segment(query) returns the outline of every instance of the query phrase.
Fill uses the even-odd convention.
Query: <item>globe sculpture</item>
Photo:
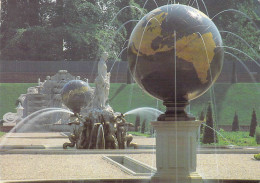
[[[152,11],[142,18],[135,27],[130,37],[128,47],[128,60],[131,73],[140,87],[151,95],[163,101],[167,112],[159,117],[160,120],[174,119],[177,120],[189,120],[193,119],[184,110],[189,101],[198,97],[207,91],[217,79],[221,71],[223,63],[223,56],[222,39],[217,28],[210,18],[198,10],[185,5],[175,4],[160,7]]]
[[[76,114],[76,113],[80,113],[81,108],[87,106],[89,101],[91,101],[91,100],[93,93],[92,89],[91,89],[87,83],[81,80],[71,80],[73,81],[69,81],[67,84],[66,83],[62,89],[61,94],[62,98],[62,102]]]

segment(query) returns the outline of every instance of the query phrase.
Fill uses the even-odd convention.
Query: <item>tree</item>
[[[1,0],[1,20],[0,51],[2,60],[71,60],[75,61],[80,60],[84,60],[89,61],[98,60],[102,52],[108,51],[110,59],[115,59],[120,52],[126,47],[127,42],[136,22],[130,22],[121,27],[128,20],[138,20],[148,12],[159,6],[165,5],[171,2],[167,0],[155,1],[132,0],[128,1],[122,0],[113,1],[109,0],[101,0],[97,1],[91,0],[86,1],[78,0]],[[258,42],[256,41],[260,35],[260,31],[256,29],[255,24],[260,25],[259,13],[257,13],[257,0],[252,1],[222,0],[217,1],[213,0],[207,0],[205,3],[211,18],[216,14],[229,8],[236,9],[245,13],[253,20],[250,21],[244,16],[236,12],[231,12],[227,11],[213,19],[219,29],[233,32],[239,35],[243,38],[254,48],[258,48]],[[224,45],[234,47],[247,53],[253,58],[258,58],[246,44],[241,44],[241,40],[234,39],[234,35],[222,32]],[[206,9],[202,1],[194,2],[192,6],[201,10],[206,13]],[[174,2],[186,4],[192,1],[188,0],[177,0]],[[131,6],[131,8],[126,8],[114,19],[118,11],[127,6]],[[244,54],[236,52],[245,60],[249,60]],[[122,60],[126,60],[126,49],[122,54]],[[129,72],[128,74],[128,83],[131,82]],[[260,51],[255,49],[259,56]],[[137,9],[143,10],[143,14]],[[122,29],[118,32],[119,26]]]
[[[217,143],[218,139],[217,141],[217,136],[215,132],[214,131],[213,118],[212,113],[212,109],[211,104],[210,102],[207,109],[206,122],[206,126],[204,128],[203,141],[202,141],[204,144]]]
[[[119,0],[116,5],[117,5],[120,10],[122,10],[118,16],[118,21],[122,24],[120,25],[124,25],[124,29],[126,33],[125,38],[126,42],[129,39],[133,29],[134,29],[136,22],[130,20],[137,20],[143,15],[140,11],[145,12],[145,10],[141,8],[139,4],[138,4],[133,0],[127,1],[123,0]],[[121,55],[121,60],[123,61],[127,61],[127,50],[125,49],[127,45],[124,41],[123,45],[121,45],[121,49],[124,50]],[[127,84],[131,84],[133,81],[132,76],[128,67],[127,72],[127,78],[126,82]]]
[[[140,131],[138,130],[140,126],[140,116],[141,115],[137,114],[135,124],[135,132],[136,132]]]
[[[247,41],[257,53],[251,51],[253,50],[245,44],[239,39],[234,35],[227,32],[221,32],[224,44],[223,45],[236,48],[246,53],[253,58],[258,59],[260,52],[257,41],[260,35],[260,31],[259,30],[260,26],[258,26],[260,21],[258,10],[259,4],[258,0],[245,1],[239,0],[208,0],[204,1],[207,8],[207,12],[205,8],[202,1],[197,1],[200,8],[205,14],[209,13],[209,17],[214,19],[212,19],[220,31],[228,31],[234,33],[238,35]],[[228,51],[240,56],[238,57],[245,61],[249,60],[251,61],[249,57],[247,57],[242,53],[228,48]],[[226,11],[229,9],[234,9],[239,11]],[[193,7],[197,8],[197,3],[194,3]],[[217,13],[219,15],[213,18]],[[221,14],[218,13],[223,12]],[[248,15],[246,16],[242,14]]]
[[[1,60],[31,60],[35,61],[66,60],[85,60],[89,61],[98,60],[101,54],[105,51],[109,52],[110,58],[116,58],[116,53],[120,52],[120,47],[123,43],[125,39],[124,35],[124,31],[116,31],[121,24],[117,19],[110,26],[110,23],[118,9],[115,5],[115,1],[103,0],[98,1],[66,0],[27,0],[29,1],[13,0],[8,1],[4,0],[2,8],[2,22],[0,39],[1,43]]]
[[[146,125],[146,119],[144,119],[142,123],[141,129],[141,133],[145,133]]]
[[[50,13],[52,9],[48,7],[54,4],[49,0],[31,0],[25,1],[17,0],[5,1],[5,6],[1,7],[3,13],[3,17],[2,21],[4,26],[1,26],[1,34],[0,38],[1,44],[1,60],[57,60],[59,55],[56,51],[56,42],[57,32],[52,31],[49,26],[52,24],[48,24],[52,18],[53,13]]]
[[[200,114],[199,119],[200,121],[204,121],[205,117],[204,111],[202,110]]]
[[[202,123],[204,123],[205,117],[204,111],[202,110],[199,117],[199,120],[203,122]],[[204,125],[202,124],[200,126],[200,133],[203,133]]]
[[[235,111],[235,113],[232,125],[232,131],[239,131],[239,122],[237,113]]]
[[[257,121],[255,109],[253,109],[252,115],[251,119],[250,130],[249,136],[254,137],[257,125]]]

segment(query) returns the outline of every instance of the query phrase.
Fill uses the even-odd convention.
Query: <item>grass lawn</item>
[[[151,137],[151,135],[146,133],[137,132],[133,131],[129,131],[128,133],[133,135],[134,136],[138,136]]]
[[[215,108],[216,114],[218,124],[225,125],[230,125],[232,124],[235,111],[237,112],[240,125],[250,125],[253,108],[255,108],[257,116],[257,119],[260,119],[260,83],[239,83],[235,84],[215,84],[214,88],[214,92],[210,90],[202,96],[197,99],[191,102],[191,113],[198,116],[198,115],[203,109],[206,115],[206,109],[209,101],[213,101],[210,99],[214,97]]]
[[[6,134],[4,133],[6,132],[1,132],[0,130],[0,137]]]
[[[235,111],[237,111],[240,125],[250,125],[252,111],[254,107],[257,115],[257,119],[260,119],[260,83],[248,83],[226,84],[219,83],[214,85],[214,87],[200,97],[192,101],[189,109],[192,114],[196,117],[203,109],[205,112],[209,101],[213,101],[218,124],[226,125],[230,125],[232,124]],[[159,101],[153,98],[140,89],[136,84],[131,84],[127,85],[122,83],[111,83],[109,101],[110,106],[116,111],[124,113],[133,109],[141,107],[148,107],[157,108],[162,111],[165,111],[165,107],[163,106],[162,101]],[[15,102],[20,94],[26,93],[27,88],[33,86],[37,85],[33,83],[11,83],[0,84],[0,120],[4,114],[8,112],[15,112]],[[146,117],[150,117],[147,122],[153,120],[150,114],[143,113],[141,117],[141,123]],[[126,119],[130,122],[135,122],[135,115],[129,115]]]
[[[245,146],[260,146],[260,144],[257,144],[256,139],[255,137],[251,137],[249,136],[249,132],[244,132],[240,131],[236,132],[229,132],[221,130],[218,132],[221,134],[217,134],[218,138],[218,143],[216,145],[223,146],[228,145]],[[202,140],[202,136],[201,134],[201,138]],[[210,145],[214,145],[215,144],[212,144]]]
[[[3,115],[8,112],[16,112],[15,108],[17,107],[15,105],[16,101],[21,94],[23,94],[27,93],[27,89],[30,87],[35,86],[37,85],[34,83],[0,83],[0,119],[2,119]]]
[[[244,132],[240,131],[236,132],[229,132],[221,130],[222,131],[219,131],[217,135],[218,137],[218,143],[214,144],[203,144],[201,143],[201,145],[222,146],[232,145],[239,146],[260,146],[260,144],[257,144],[255,137],[251,137],[249,136],[249,132]],[[134,136],[138,136],[151,137],[151,135],[147,133],[144,133],[144,134],[140,132],[129,131],[128,133],[134,135]],[[201,134],[201,141],[203,136]]]

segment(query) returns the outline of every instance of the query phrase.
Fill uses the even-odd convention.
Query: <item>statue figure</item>
[[[109,95],[110,83],[110,73],[107,73],[107,68],[106,61],[108,56],[107,52],[103,53],[100,60],[98,64],[98,75],[95,80],[95,84],[96,86],[94,95],[93,108],[105,109],[105,105]]]
[[[115,117],[115,120],[117,124],[117,128],[116,135],[118,142],[119,149],[125,149],[127,147],[132,147],[137,148],[137,145],[130,142],[134,139],[133,138],[131,134],[127,134],[127,127],[132,126],[132,127],[135,126],[131,123],[126,122],[125,117],[125,115],[121,113],[121,114]]]

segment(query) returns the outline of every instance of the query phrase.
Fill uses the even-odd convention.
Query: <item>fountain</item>
[[[217,79],[222,68],[224,52],[222,46],[222,40],[219,31],[208,16],[196,9],[184,5],[174,4],[160,7],[152,11],[142,18],[135,27],[130,37],[128,48],[128,59],[131,72],[136,81],[142,89],[156,98],[161,99],[166,107],[166,114],[161,114],[156,122],[151,122],[157,133],[156,142],[156,163],[157,171],[152,178],[152,182],[167,182],[197,183],[202,182],[202,178],[196,171],[196,134],[201,123],[191,116],[186,113],[185,108],[191,100],[198,97],[207,91]]]
[[[71,116],[69,125],[75,125],[73,132],[69,137],[70,143],[64,143],[63,148],[72,147],[76,146],[76,148],[81,149],[124,149],[127,147],[133,146],[135,149],[137,144],[131,143],[133,138],[131,134],[127,134],[126,126],[134,126],[130,123],[126,122],[125,117],[122,113],[114,112],[110,105],[107,102],[109,94],[110,82],[110,73],[107,73],[107,67],[106,62],[108,54],[104,53],[101,58],[98,64],[98,75],[95,80],[95,89],[91,88],[86,82],[78,80],[73,80],[67,83],[63,88],[61,94],[63,103],[69,108],[73,111],[74,115]]]
[[[157,98],[163,100],[167,108],[167,112],[159,117],[157,122],[151,122],[157,132],[156,146],[156,161],[157,171],[152,178],[152,182],[202,182],[201,177],[196,172],[196,142],[197,138],[196,133],[201,122],[197,121],[184,110],[189,101],[201,95],[208,90],[218,77],[222,66],[223,52],[221,38],[214,24],[202,13],[190,7],[179,5],[170,5],[154,10],[143,18],[136,27],[132,34],[128,48],[128,56],[132,74],[141,88]],[[64,148],[77,146],[75,147],[79,149],[122,149],[131,144],[131,136],[127,136],[125,126],[130,125],[125,122],[124,115],[114,112],[107,102],[109,87],[109,79],[110,75],[106,69],[106,53],[101,58],[98,67],[99,74],[95,81],[96,88],[91,88],[87,83],[78,80],[74,80],[68,83],[62,90],[62,102],[73,111],[74,114],[70,116],[70,125],[74,127],[74,132],[69,137],[71,143],[64,143]],[[118,158],[118,161],[129,159],[125,158],[111,156],[115,159]],[[135,113],[131,111],[126,114]],[[160,113],[160,111],[154,111],[153,112]]]

